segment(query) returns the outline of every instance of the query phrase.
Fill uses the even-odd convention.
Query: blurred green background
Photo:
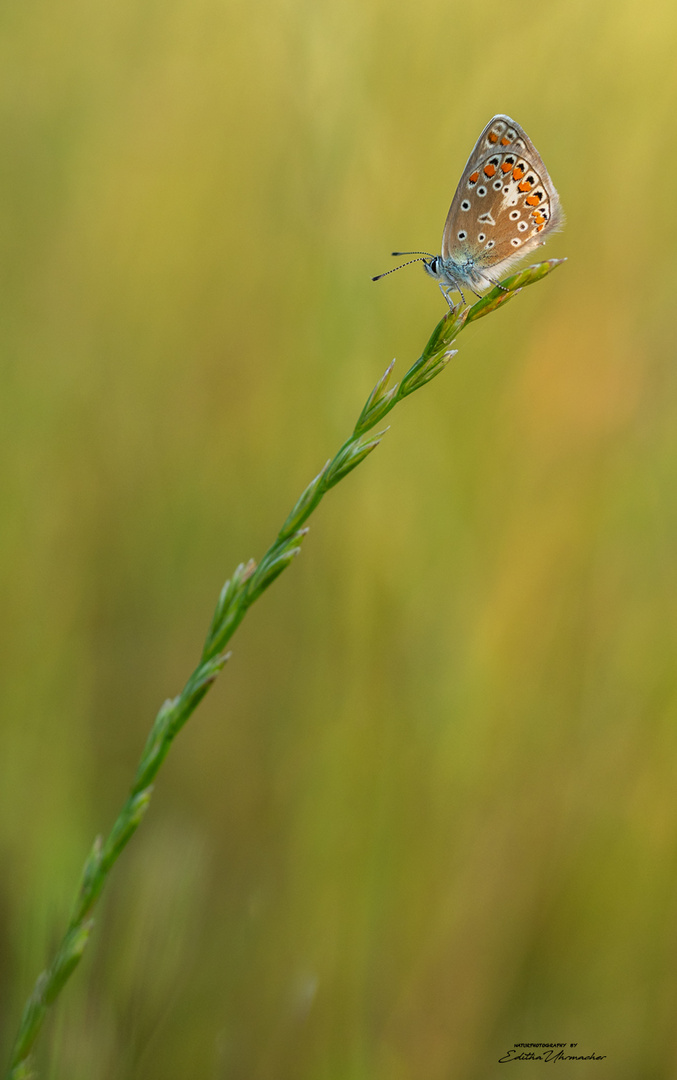
[[[484,1080],[505,1076],[497,1060],[515,1041],[572,1041],[605,1061],[561,1067],[581,1078],[677,1078],[677,360],[675,345],[677,202],[665,187],[676,174],[677,10],[672,2],[556,0],[534,7],[378,0],[6,1],[0,13],[1,576],[0,1011],[7,1045],[32,982],[59,938],[92,836],[109,828],[124,797],[153,716],[193,668],[222,581],[240,560],[262,555],[301,490],[349,432],[368,392],[394,354],[402,375],[445,309],[436,286],[415,266],[374,286],[395,248],[436,250],[457,179],[480,129],[496,111],[512,114],[534,139],[560,192],[569,223],[543,254],[570,257],[567,266],[461,336],[459,355],[442,377],[395,412],[384,445],[319,508],[301,557],[251,612],[233,642],[234,659],[167,759],[146,821],[116,868],[86,956],[46,1026],[38,1057],[43,1080]],[[543,1064],[512,1064],[512,1080],[542,1075]]]

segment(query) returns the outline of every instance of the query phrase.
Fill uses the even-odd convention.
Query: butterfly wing
[[[523,129],[507,115],[497,113],[482,131],[463,171],[445,223],[442,242],[442,258],[450,261],[468,283],[486,287],[498,280],[508,267],[545,242],[546,236],[562,226],[564,219],[558,194],[541,158]]]

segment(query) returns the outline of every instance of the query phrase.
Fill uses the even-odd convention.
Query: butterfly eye
[[[498,180],[494,182],[493,187],[497,191],[501,189],[502,185],[502,180]]]
[[[480,233],[478,236],[478,242],[481,243],[486,239],[486,237],[484,233]]]
[[[486,195],[487,191],[486,187],[482,186],[480,186],[477,190],[477,194],[479,197],[483,197]]]
[[[511,220],[518,220],[521,215],[519,210],[512,210],[509,216]]]
[[[527,222],[523,221],[520,221],[517,227],[519,231],[524,231],[526,230],[528,226]]]
[[[457,235],[459,241],[465,240],[467,234],[466,232],[462,230]]]
[[[516,238],[511,239],[511,245],[515,247],[517,247],[521,245],[521,241],[520,239],[515,237]]]
[[[491,250],[495,244],[495,241],[492,239],[486,244],[485,249],[487,250]]]
[[[464,211],[468,211],[470,208],[470,203],[468,200],[464,200],[461,204],[461,209]]]

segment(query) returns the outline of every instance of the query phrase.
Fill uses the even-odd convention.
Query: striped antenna
[[[401,265],[379,275],[372,277],[372,281],[376,281],[398,270],[418,261],[426,261],[422,258],[415,258]],[[424,252],[393,252],[392,255],[397,257],[412,254],[426,256],[430,258],[435,258],[430,253]]]

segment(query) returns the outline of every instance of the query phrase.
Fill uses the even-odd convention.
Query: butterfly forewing
[[[499,114],[489,122],[479,137],[467,163],[452,202],[444,228],[442,243],[442,257],[472,268],[481,275],[497,280],[507,267],[544,242],[545,235],[563,223],[558,195],[540,156],[522,128],[508,116]]]

